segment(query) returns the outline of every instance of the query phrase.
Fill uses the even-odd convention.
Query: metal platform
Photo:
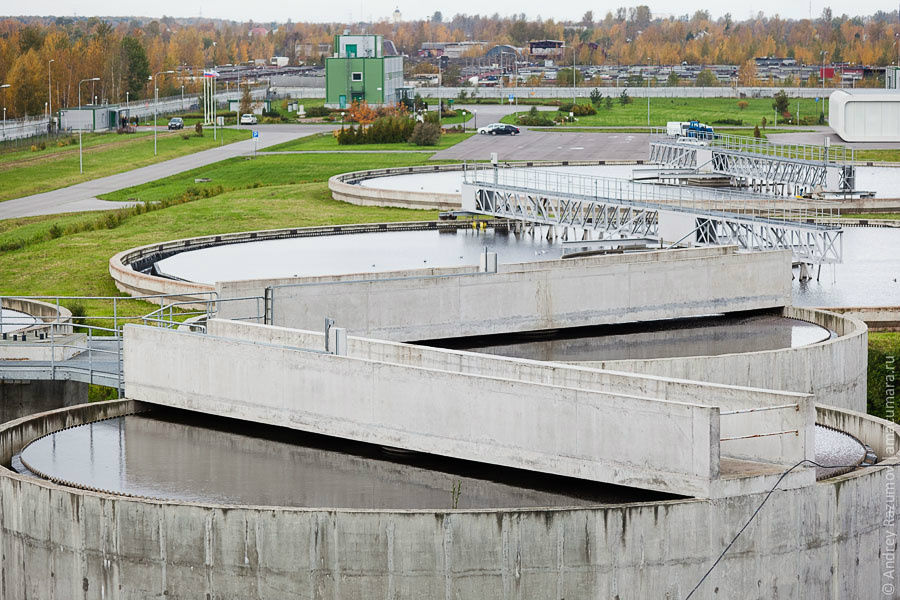
[[[745,250],[789,249],[795,261],[816,264],[842,262],[842,232],[841,227],[815,224],[817,219],[825,219],[833,212],[814,203],[699,187],[654,185],[627,180],[561,173],[545,169],[504,169],[477,166],[465,170],[463,176],[463,208],[474,213],[519,221],[522,228],[532,230],[537,225],[549,226],[563,238],[588,240],[610,237],[654,237],[676,245],[683,242],[702,244],[734,244]],[[676,229],[661,230],[661,214],[669,223],[677,223]],[[672,231],[677,231],[681,239],[671,239]]]
[[[718,134],[709,139],[702,140],[666,136],[663,131],[655,131],[650,142],[650,161],[671,168],[692,168],[730,176],[749,187],[764,190],[779,189],[782,194],[792,195],[807,194],[825,190],[830,182],[843,193],[853,191],[855,174],[852,164],[854,151],[843,146],[786,145],[750,137]]]

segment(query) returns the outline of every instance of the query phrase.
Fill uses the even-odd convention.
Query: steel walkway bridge
[[[849,193],[855,188],[854,150],[841,146],[785,145],[751,137],[719,134],[707,139],[700,139],[667,136],[664,131],[655,130],[650,137],[650,162],[669,168],[708,168],[711,172],[730,176],[751,188],[777,190],[784,195],[810,194],[825,190],[830,183],[839,191]]]
[[[124,397],[123,352],[123,326],[130,323],[205,332],[205,320],[214,317],[223,302],[249,302],[248,306],[256,306],[242,320],[264,322],[263,297],[253,297],[219,300],[216,292],[199,292],[204,298],[185,301],[179,295],[156,295],[137,297],[100,297],[0,296],[0,307],[4,306],[7,298],[38,300],[57,307],[57,320],[46,319],[36,327],[23,331],[8,331],[0,341],[0,380],[24,381],[29,380],[67,380],[119,389],[119,397]],[[74,317],[71,322],[59,320],[59,307],[75,302],[82,303],[86,301],[103,301],[112,306],[112,314]],[[122,305],[133,306],[135,300],[153,301],[162,305],[146,314],[125,314]],[[2,313],[0,311],[0,332],[5,331]]]
[[[745,250],[791,250],[795,262],[809,264],[838,263],[842,261],[842,230],[839,226],[815,224],[817,220],[834,218],[833,204],[802,201],[706,188],[651,184],[619,179],[573,174],[544,169],[507,169],[482,165],[465,168],[463,176],[463,211],[520,221],[523,228],[533,231],[535,226],[550,226],[549,232],[558,232],[563,239],[588,240],[650,237],[672,245],[691,243],[703,245],[736,245]]]

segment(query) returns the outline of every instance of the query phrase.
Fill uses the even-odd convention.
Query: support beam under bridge
[[[658,134],[650,140],[650,162],[670,168],[693,168],[730,176],[749,187],[769,188],[779,186],[789,195],[817,193],[829,189],[852,193],[855,182],[852,151],[840,146],[784,145],[750,137],[717,134],[707,139],[684,138]]]
[[[768,198],[761,205],[759,196],[684,186],[663,186],[618,179],[587,176],[540,169],[504,169],[487,167],[466,169],[463,179],[463,209],[473,213],[522,221],[525,226],[544,225],[560,228],[563,238],[586,240],[625,237],[654,237],[665,243],[708,245],[734,244],[747,251],[785,249],[792,251],[794,261],[815,264],[842,262],[842,229],[837,226],[815,224],[820,209],[791,201]],[[732,208],[741,205],[741,200],[746,201],[747,211],[741,212]]]

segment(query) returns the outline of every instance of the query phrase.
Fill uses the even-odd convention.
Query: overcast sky
[[[788,18],[803,18],[820,15],[824,6],[830,6],[834,14],[867,15],[879,10],[897,11],[900,0],[892,3],[870,0],[823,2],[819,0],[751,0],[737,4],[699,0],[655,2],[632,1],[600,4],[587,0],[570,0],[560,7],[542,0],[495,0],[486,3],[482,0],[455,0],[445,3],[404,0],[351,0],[336,3],[303,1],[293,3],[283,2],[250,3],[245,0],[157,0],[153,2],[134,2],[114,0],[6,0],[0,4],[0,13],[11,15],[97,16],[125,15],[192,17],[201,16],[246,21],[338,21],[379,20],[388,17],[398,8],[404,19],[418,19],[431,16],[435,10],[441,10],[446,19],[457,13],[506,15],[524,13],[530,18],[580,19],[586,10],[592,10],[597,19],[619,6],[630,6],[647,3],[654,15],[679,15],[706,8],[715,18],[729,11],[736,19],[744,19],[761,11],[769,15],[779,14]]]

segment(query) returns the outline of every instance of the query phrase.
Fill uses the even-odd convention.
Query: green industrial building
[[[383,56],[382,35],[344,35],[334,36],[334,56],[326,59],[326,106],[333,108],[344,108],[354,101],[365,101],[371,105],[381,105],[394,104],[400,101],[400,89],[403,85],[403,56]]]

